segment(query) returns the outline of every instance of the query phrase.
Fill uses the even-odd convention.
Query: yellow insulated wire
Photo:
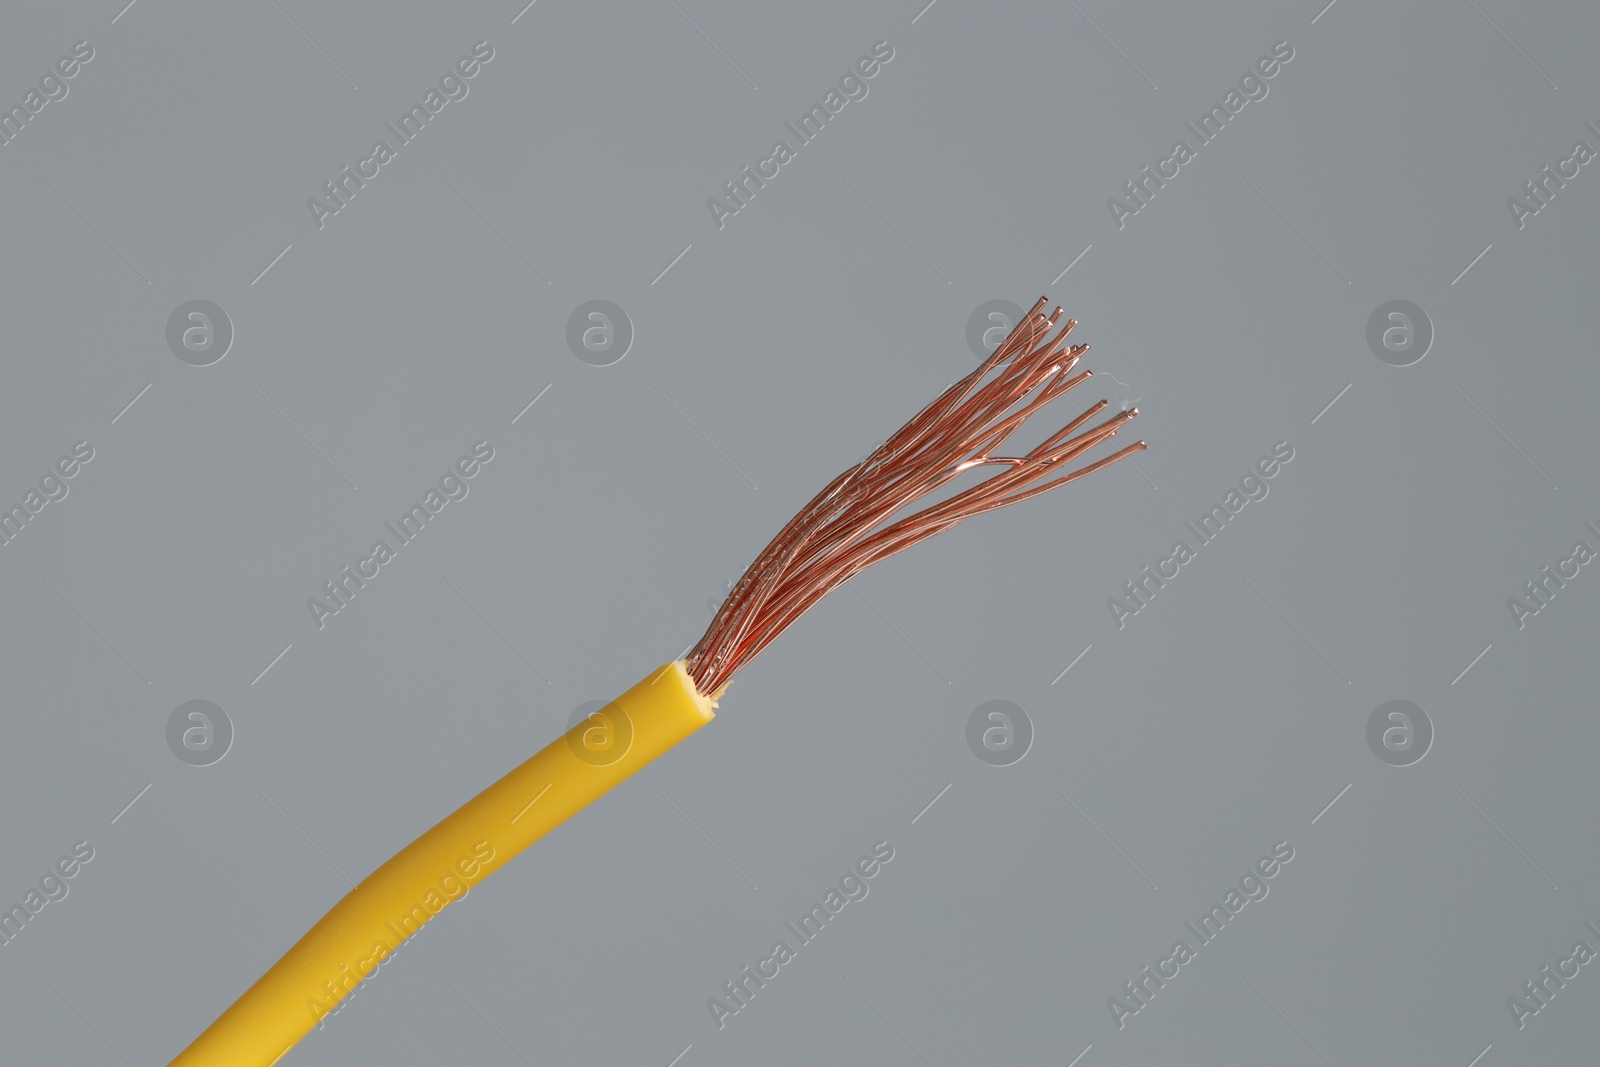
[[[271,1067],[409,936],[434,915],[556,827],[712,719],[716,701],[697,692],[682,660],[662,667],[484,790],[373,872],[341,900],[174,1061],[170,1067]]]
[[[183,1053],[171,1067],[271,1067],[421,925],[521,851],[705,723],[730,680],[813,604],[872,564],[983,512],[1016,503],[1088,475],[1145,448],[1143,440],[1080,467],[1077,463],[1139,413],[1131,408],[1087,426],[1108,404],[1102,399],[1022,455],[1002,454],[1001,448],[1032,414],[1091,376],[1073,369],[1088,346],[1066,344],[1075,322],[1069,318],[1054,335],[1062,310],[1044,314],[1042,296],[992,354],[806,504],[749,566],[687,659],[667,664],[480,794],[371,874],[339,903]],[[974,469],[990,476],[900,518],[912,505]]]

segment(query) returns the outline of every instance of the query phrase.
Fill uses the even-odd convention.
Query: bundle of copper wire
[[[1063,309],[1044,315],[1045,298],[1041,297],[998,347],[972,373],[956,382],[860,462],[840,474],[790,521],[747,568],[688,657],[690,675],[699,693],[714,694],[812,605],[874,563],[955,526],[971,516],[1019,502],[1072,482],[1147,447],[1142,440],[1084,466],[1063,470],[1112,436],[1139,412],[1136,407],[1120,411],[1091,428],[1082,429],[1109,404],[1103,398],[1023,455],[1001,455],[996,452],[1027,420],[1045,406],[1093,375],[1088,369],[1073,373],[1088,344],[1065,344],[1077,321],[1070,319],[1052,336]],[[994,468],[981,482],[897,519],[899,514],[968,471]]]

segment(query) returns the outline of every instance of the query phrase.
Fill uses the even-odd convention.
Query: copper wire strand
[[[971,425],[972,403],[965,410],[969,418],[949,418],[947,412],[961,401],[979,375],[975,375],[951,389],[864,462],[839,477],[779,535],[747,573],[717,622],[738,622],[714,628],[702,644],[708,648],[719,635],[725,642],[715,660],[696,657],[709,673],[711,661],[733,668],[746,661],[810,604],[869,563],[949,527],[967,515],[1015,501],[994,499],[994,485],[982,500],[974,493],[962,499],[972,505],[965,514],[955,514],[950,521],[932,523],[925,512],[914,537],[906,524],[896,525],[903,536],[891,544],[888,537],[877,537],[853,559],[843,557],[824,570],[796,566],[794,562],[806,542],[812,542],[809,559],[822,554],[836,542],[848,543],[849,533],[870,530],[881,517],[976,462],[1018,466],[1025,460],[985,457],[960,465],[955,472],[932,471],[932,478],[899,486],[899,492],[888,494],[871,506],[849,515],[847,500],[840,484],[855,481],[858,498],[900,474],[900,468],[891,467],[891,459],[905,466],[906,457],[925,454],[932,445],[953,439],[971,451],[972,436],[962,441],[958,432],[930,436],[925,430],[932,424],[946,418],[948,431]],[[1029,360],[1035,373],[1029,375],[1029,367],[1017,368],[999,384],[990,383],[991,392],[1008,389],[999,402],[989,404],[979,413],[989,418],[1039,379],[1037,360]],[[1004,357],[1036,338],[1042,318],[1033,318],[996,352]],[[1098,435],[1074,443],[1077,447],[1046,458],[1063,461],[1101,439]],[[990,445],[1010,431],[1006,426],[980,435]],[[1057,343],[1036,350],[1034,356],[1047,358],[1056,354]],[[1035,459],[1066,433],[1059,432],[1032,454]],[[786,592],[764,597],[787,573]],[[756,605],[766,599],[765,614],[759,621],[753,613]],[[869,484],[862,472],[878,473],[875,482]],[[954,511],[958,506],[946,503],[944,510]],[[779,556],[787,557],[781,564],[772,563]],[[985,366],[991,366],[999,360],[993,357]],[[1013,429],[1018,420],[1013,419],[1007,426]]]
[[[953,525],[965,515],[955,514],[950,521],[932,523],[925,512],[917,530],[912,532],[905,523],[893,528],[903,536],[891,542],[889,532],[864,546],[856,558],[840,558],[825,570],[808,569],[792,566],[800,547],[797,541],[808,540],[825,542],[812,548],[810,555],[814,557],[828,547],[829,523],[815,514],[817,508],[807,507],[780,535],[747,574],[747,579],[756,579],[756,585],[744,580],[727,607],[724,618],[740,620],[737,626],[721,628],[728,642],[725,652],[717,661],[726,664],[733,657],[744,663],[811,603],[871,562]],[[871,470],[879,472],[878,482],[890,481],[897,471],[885,469],[890,458],[903,461],[908,448],[895,449],[896,442],[921,437],[923,446],[930,445],[930,438],[922,431],[968,391],[967,383],[960,383],[892,439],[873,456],[835,481],[817,500],[822,501],[838,495],[840,482],[860,479],[861,472]],[[934,471],[933,480],[901,486],[899,492],[887,496],[869,508],[850,516],[851,530],[870,530],[883,515],[898,509],[905,501],[929,490],[932,485],[948,480],[955,473]],[[770,590],[779,576],[779,568],[769,568],[772,557],[787,554],[792,579],[787,583],[788,595],[779,593],[769,602],[758,633],[750,633],[757,621],[752,614],[754,602],[759,601],[764,587]],[[990,384],[992,389],[1011,389],[1000,403],[990,404],[983,414],[988,417],[995,410],[1004,410],[1015,396],[1037,381],[1037,373],[1030,377],[1023,368],[1001,385]],[[989,509],[1007,502],[992,499],[994,486],[980,501],[974,493],[962,499],[973,504],[968,513]],[[1032,340],[1033,330],[1024,330],[998,351],[1002,356],[1019,347],[1016,342]],[[1047,458],[1064,460],[1099,440],[1099,434],[1089,440],[1076,442],[1080,447]],[[983,438],[991,443],[1009,432],[1008,426],[984,434]],[[984,458],[975,462],[992,462],[1014,466],[1024,461],[1008,458],[994,459]],[[1058,432],[1047,444],[1034,452],[1037,459],[1049,444],[1066,435]],[[843,504],[834,503],[827,514],[838,516],[843,509]],[[1035,354],[1046,357],[1056,354],[1050,345]],[[957,418],[950,421],[952,426],[970,425],[970,420]],[[869,491],[874,486],[862,484],[857,493]],[[959,506],[947,503],[942,509],[953,511]],[[960,438],[958,434],[946,433],[943,439]],[[808,579],[812,584],[806,588],[798,583]],[[1034,320],[1027,325],[1037,327],[1040,320]],[[970,449],[971,437],[962,443]],[[956,468],[966,469],[971,461]],[[1025,379],[1019,387],[1017,378]]]
[[[1023,455],[996,455],[1008,439],[1045,406],[1092,376],[1089,370],[1072,373],[1088,346],[1065,343],[1077,322],[1068,318],[1052,336],[1063,311],[1058,307],[1045,316],[1042,296],[977,369],[950,385],[866,457],[834,478],[779,531],[741,576],[689,657],[689,671],[700,693],[715,694],[772,641],[816,603],[869,566],[982,513],[1018,503],[1088,475],[1146,448],[1142,440],[1066,473],[1061,469],[1110,439],[1139,412],[1132,407],[1084,429],[1109,403],[1099,400]],[[896,520],[895,516],[967,473],[993,471],[971,486]]]

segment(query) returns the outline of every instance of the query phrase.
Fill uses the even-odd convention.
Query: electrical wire
[[[817,601],[875,563],[979,514],[1022,501],[1085,476],[1147,447],[1142,440],[1081,466],[1072,466],[1138,414],[1132,407],[1085,428],[1108,404],[1101,399],[1021,456],[997,451],[1036,413],[1092,375],[1074,369],[1088,346],[1065,343],[1076,322],[1070,319],[1052,336],[1062,309],[1045,316],[1042,297],[973,373],[954,383],[860,462],[840,474],[796,515],[751,563],[686,659],[665,664],[452,813],[369,875],[339,902],[173,1061],[169,1067],[271,1067],[329,1015],[421,926],[536,841],[706,723],[733,677]],[[901,515],[970,471],[983,476],[973,485]]]

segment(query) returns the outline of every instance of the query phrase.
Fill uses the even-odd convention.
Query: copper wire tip
[[[979,514],[1025,500],[1076,480],[1147,448],[1143,440],[1081,466],[1071,466],[1139,414],[1136,406],[1117,412],[1096,425],[1086,425],[1110,403],[1102,398],[1023,455],[997,455],[997,451],[1032,415],[1093,375],[1086,369],[1073,373],[1088,344],[1067,345],[1065,340],[1078,323],[1070,317],[1056,330],[1063,309],[1042,314],[1047,299],[1042,295],[1000,345],[972,372],[949,387],[861,461],[838,475],[780,531],[745,571],[688,657],[690,674],[701,694],[715,693],[812,605],[872,564]],[[985,475],[977,483],[911,512],[906,511],[962,475],[976,470]]]

